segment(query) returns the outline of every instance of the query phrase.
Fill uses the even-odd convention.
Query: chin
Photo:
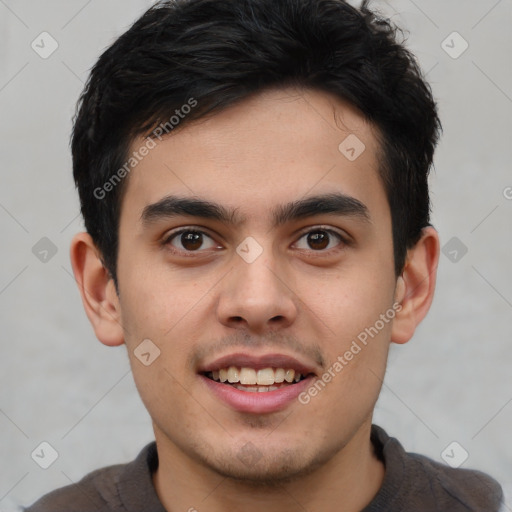
[[[239,484],[251,487],[273,487],[277,488],[287,483],[293,482],[314,472],[329,461],[335,454],[331,447],[323,452],[310,455],[304,452],[303,444],[294,449],[287,448],[280,451],[271,446],[265,453],[251,443],[247,443],[242,450],[232,454],[229,458],[217,454],[215,459],[204,459],[203,463],[212,471]]]

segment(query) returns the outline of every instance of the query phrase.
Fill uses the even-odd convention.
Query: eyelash
[[[343,247],[352,245],[349,239],[333,229],[321,226],[315,226],[304,231],[299,234],[297,241],[301,240],[305,236],[311,233],[318,232],[325,232],[338,238],[341,246],[336,247],[324,250],[304,249],[298,249],[301,250],[319,254],[320,255],[329,254],[333,251],[341,250]],[[172,232],[162,240],[162,245],[169,247],[172,252],[188,256],[193,256],[204,251],[200,249],[193,251],[182,250],[174,248],[171,244],[172,240],[184,233],[194,233],[204,235],[213,240],[213,238],[206,232],[195,228],[187,227]]]

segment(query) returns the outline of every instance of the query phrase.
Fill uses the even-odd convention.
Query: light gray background
[[[1,235],[0,304],[2,323],[0,407],[0,512],[15,510],[53,489],[74,482],[95,468],[132,459],[153,436],[149,418],[136,392],[124,347],[106,348],[97,341],[85,316],[70,267],[68,249],[72,235],[83,228],[73,183],[68,143],[74,106],[91,66],[103,50],[152,3],[144,0],[78,0],[56,1],[0,0],[0,223]],[[432,176],[433,221],[444,245],[455,236],[469,251],[455,263],[443,254],[439,265],[437,293],[430,313],[408,345],[392,347],[389,368],[374,419],[407,448],[441,461],[441,452],[455,440],[470,454],[463,466],[486,470],[508,488],[512,485],[512,444],[509,437],[512,418],[511,326],[512,314],[512,194],[511,149],[512,85],[511,80],[512,4],[511,0],[399,0],[373,3],[409,32],[408,45],[417,55],[438,100],[444,129]],[[50,442],[60,456],[47,470],[41,469],[30,456],[41,441]],[[45,60],[30,47],[43,30],[49,32],[60,47]],[[467,50],[455,60],[446,53],[441,44],[455,30],[470,44]],[[42,237],[48,237],[58,249],[56,255],[42,263],[31,250]],[[450,37],[446,43],[459,51],[461,41]]]

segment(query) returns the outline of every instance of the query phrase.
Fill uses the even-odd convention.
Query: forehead
[[[363,118],[357,109],[330,94],[313,90],[280,89],[265,91],[212,116],[188,123],[158,142],[130,173],[122,205],[121,218],[129,214],[132,222],[139,221],[145,208],[169,195],[196,197],[225,205],[233,210],[237,209],[242,217],[263,222],[273,206],[324,193],[338,192],[356,198],[371,209],[383,200],[387,204],[378,171],[380,149],[375,128]],[[145,143],[143,138],[132,142],[130,154]]]

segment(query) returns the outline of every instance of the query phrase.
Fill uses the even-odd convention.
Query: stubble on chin
[[[250,489],[278,489],[286,485],[299,481],[317,471],[331,460],[341,448],[335,449],[329,447],[313,455],[305,454],[302,446],[284,449],[278,452],[273,448],[266,453],[254,444],[250,442],[236,452],[222,456],[218,453],[202,458],[202,463],[219,475],[240,486]]]

